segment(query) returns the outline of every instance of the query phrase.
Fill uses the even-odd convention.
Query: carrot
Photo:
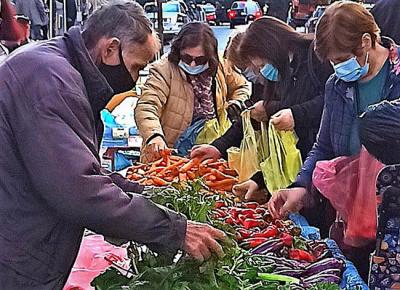
[[[226,164],[226,161],[218,161],[216,162],[210,163],[207,165],[208,167],[217,168],[222,165],[222,166]]]
[[[198,170],[199,175],[202,176],[203,176],[211,172],[211,168],[209,168],[205,166],[200,164]]]
[[[154,185],[154,183],[152,179],[146,179],[143,183],[143,185],[148,186]]]
[[[136,181],[140,180],[142,177],[142,176],[136,173],[134,173],[127,176],[127,178],[131,180]]]
[[[184,160],[184,162],[188,162],[190,159],[178,156],[171,155],[170,157],[169,157],[171,161],[175,161],[175,162],[179,161]]]
[[[233,169],[226,168],[228,169],[224,169],[222,172],[227,175],[235,177],[238,176],[237,172]]]
[[[159,186],[166,186],[168,185],[168,181],[167,183],[164,179],[162,179],[156,176],[151,176],[151,180],[153,181],[154,185]]]
[[[179,181],[187,181],[188,180],[187,175],[186,173],[179,173]]]
[[[165,172],[170,171],[172,171],[179,166],[184,163],[186,162],[184,161],[186,160],[182,159],[176,162],[171,164],[163,169],[160,173],[161,174],[165,174]]]
[[[162,157],[166,157],[171,156],[172,153],[174,149],[167,148],[165,149],[159,151],[159,152]]]
[[[217,179],[217,177],[211,173],[209,173],[201,177],[206,181],[216,181]]]
[[[167,176],[163,178],[164,180],[168,182],[172,182],[174,180],[174,176]]]
[[[196,173],[193,172],[193,171],[189,171],[186,173],[189,179],[192,180],[196,178]]]
[[[198,160],[194,159],[191,160],[183,166],[180,168],[180,172],[185,173],[198,164]]]
[[[223,180],[233,178],[230,176],[226,175],[220,171],[216,169],[212,169],[211,171],[211,175],[212,174],[219,180]]]
[[[155,173],[159,173],[164,170],[164,167],[154,167],[154,168],[146,172],[145,171],[145,175],[154,175]]]
[[[215,181],[206,181],[206,185],[212,188],[216,188],[217,189],[221,187],[230,186],[232,187],[234,184],[238,182],[239,181],[235,178],[230,178],[228,179],[221,180]]]
[[[202,161],[201,164],[201,165],[205,166],[209,166],[207,165],[211,163],[215,161],[212,159],[206,159]]]

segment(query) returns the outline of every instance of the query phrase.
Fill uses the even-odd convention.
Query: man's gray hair
[[[147,41],[148,37],[153,33],[152,25],[148,18],[145,16],[143,8],[137,3],[133,1],[121,0],[111,0],[106,2],[90,16],[87,21],[82,35],[89,50],[95,47],[99,40],[104,37],[108,38],[115,37],[120,39],[122,44],[134,43],[143,44]]]

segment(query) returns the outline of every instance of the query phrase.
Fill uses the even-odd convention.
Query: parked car
[[[253,20],[260,18],[263,14],[258,2],[256,2],[251,0],[249,1],[237,1],[233,2],[230,10],[228,10],[228,17],[230,20],[230,27],[231,29],[235,28],[235,25],[244,24],[246,24]]]
[[[327,7],[328,6],[317,6],[311,18],[309,18],[305,25],[305,32],[308,33],[314,33],[315,31],[316,25],[319,19],[323,14],[325,11]]]
[[[166,40],[172,39],[176,35],[177,35],[183,25],[193,20],[189,15],[187,6],[184,1],[180,0],[171,1],[162,3],[163,23],[163,35]],[[157,6],[155,2],[145,4],[144,8],[146,15],[151,21],[156,28],[157,26]]]
[[[216,8],[210,3],[208,3],[205,5],[200,6],[204,9],[206,17],[206,21],[210,24],[216,24]]]
[[[304,26],[313,13],[319,5],[322,6],[326,6],[330,4],[331,0],[292,0],[291,5],[289,12],[288,22],[291,26],[295,28],[300,26]]]

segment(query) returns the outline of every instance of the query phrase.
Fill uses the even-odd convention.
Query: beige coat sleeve
[[[170,79],[168,70],[164,69],[165,63],[158,62],[151,66],[149,72],[149,76],[143,87],[141,96],[138,101],[135,111],[135,121],[140,134],[145,142],[152,136],[156,134],[164,135],[160,120],[163,108],[167,102],[170,91]]]
[[[243,101],[249,98],[251,94],[251,86],[249,82],[240,74],[233,69],[228,65],[227,61],[224,60],[223,63],[224,71],[228,93],[228,101],[230,100],[234,100]]]

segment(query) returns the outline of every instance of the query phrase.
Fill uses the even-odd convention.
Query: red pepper
[[[233,218],[237,218],[238,214],[238,209],[235,207],[231,207],[233,208],[230,208],[229,212]]]
[[[282,233],[282,236],[281,234],[280,238],[284,245],[288,247],[292,247],[293,243],[293,238],[290,234],[286,233]]]
[[[268,241],[268,238],[251,238],[244,240],[241,246],[246,249],[250,248],[254,248]]]
[[[247,219],[244,220],[243,223],[242,223],[245,229],[249,229],[257,227],[261,227],[265,224],[263,220],[247,218]]]
[[[269,227],[258,233],[256,233],[252,236],[255,237],[262,237],[266,238],[277,237],[279,233],[278,229],[274,226],[269,226]]]
[[[285,225],[284,224],[282,220],[275,220],[275,225],[279,228],[284,228]]]
[[[247,208],[251,209],[255,209],[259,207],[259,204],[256,202],[246,202],[248,203],[243,203],[242,205]]]
[[[225,205],[227,204],[223,201],[216,201],[215,204],[215,208],[219,208],[227,206]]]
[[[229,224],[230,225],[234,225],[235,223],[234,219],[231,217],[229,217],[225,219],[225,223]]]
[[[239,230],[238,228],[238,233],[245,239],[247,239],[251,237],[252,237],[252,232],[248,230],[241,228]]]
[[[256,209],[256,213],[258,214],[265,215],[267,211],[265,210],[267,209],[261,208],[260,207]]]
[[[248,220],[248,217],[244,215],[240,214],[239,214],[237,218],[237,222],[243,225],[244,222],[247,218]]]
[[[316,259],[314,256],[307,252],[303,250],[297,249],[290,249],[289,252],[289,257],[290,259],[304,261],[309,262],[311,263],[316,261]]]
[[[215,209],[214,212],[216,217],[219,218],[223,218],[227,216],[228,214],[224,211],[220,209]]]
[[[255,213],[255,211],[251,209],[240,209],[238,212],[241,214],[246,216],[247,217],[252,218]]]

